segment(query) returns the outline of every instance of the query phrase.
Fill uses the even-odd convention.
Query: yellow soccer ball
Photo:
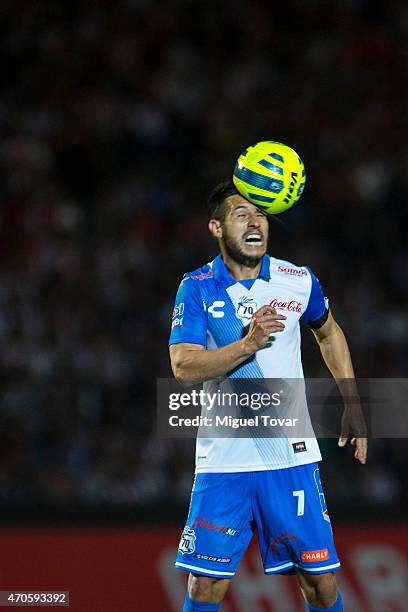
[[[303,192],[306,178],[303,162],[295,151],[283,143],[272,141],[262,141],[246,149],[239,157],[234,168],[233,181],[241,195],[268,214],[278,214],[288,209],[299,200]]]

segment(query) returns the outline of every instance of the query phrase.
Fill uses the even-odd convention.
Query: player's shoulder
[[[214,278],[214,274],[212,266],[212,262],[210,262],[192,271],[185,273],[183,277],[182,282],[183,283],[187,281],[192,281],[194,284],[204,282],[210,280]]]
[[[208,281],[214,280],[214,273],[212,269],[212,262],[211,262],[184,274],[179,286],[179,294],[183,296],[195,296],[198,298],[207,294]]]
[[[310,279],[311,275],[311,271],[309,267],[305,266],[301,266],[289,261],[272,257],[270,257],[271,275],[282,275],[282,277],[304,279]]]

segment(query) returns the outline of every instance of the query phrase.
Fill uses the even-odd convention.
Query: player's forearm
[[[332,328],[331,333],[319,341],[320,350],[324,360],[334,379],[336,380],[346,406],[359,405],[358,393],[354,375],[354,371],[347,341],[341,328],[335,323]]]
[[[174,374],[178,381],[187,384],[192,384],[209,380],[225,375],[248,359],[255,351],[255,347],[244,338],[223,347],[217,349],[207,350],[192,350],[186,349],[172,360],[172,365]]]
[[[367,452],[366,442],[367,428],[364,414],[362,410],[349,349],[345,336],[341,329],[332,318],[328,327],[322,332],[316,331],[315,334],[318,341],[322,355],[326,364],[337,383],[343,399],[345,408],[341,421],[341,431],[339,445],[344,447],[348,438],[353,437],[359,438],[356,454],[361,463],[365,463]]]
[[[335,379],[354,378],[354,371],[350,353],[346,339],[342,330],[337,323],[335,323],[330,334],[319,340],[319,344],[322,356],[328,368]]]

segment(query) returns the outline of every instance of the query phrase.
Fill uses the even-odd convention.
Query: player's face
[[[237,195],[232,195],[227,200],[227,211],[225,220],[222,224],[222,239],[228,254],[238,263],[251,267],[255,267],[266,252],[268,240],[268,234],[269,228],[267,216],[260,210],[241,196]]]

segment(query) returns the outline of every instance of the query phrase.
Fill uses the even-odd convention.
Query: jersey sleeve
[[[324,296],[322,288],[319,281],[310,268],[308,268],[311,276],[311,290],[308,304],[306,309],[299,321],[308,325],[314,329],[319,329],[326,321],[328,317],[329,309],[328,299]]]
[[[186,276],[181,283],[178,290],[173,311],[171,331],[169,345],[183,342],[188,343],[199,344],[205,346],[207,342],[207,314],[198,282]]]

